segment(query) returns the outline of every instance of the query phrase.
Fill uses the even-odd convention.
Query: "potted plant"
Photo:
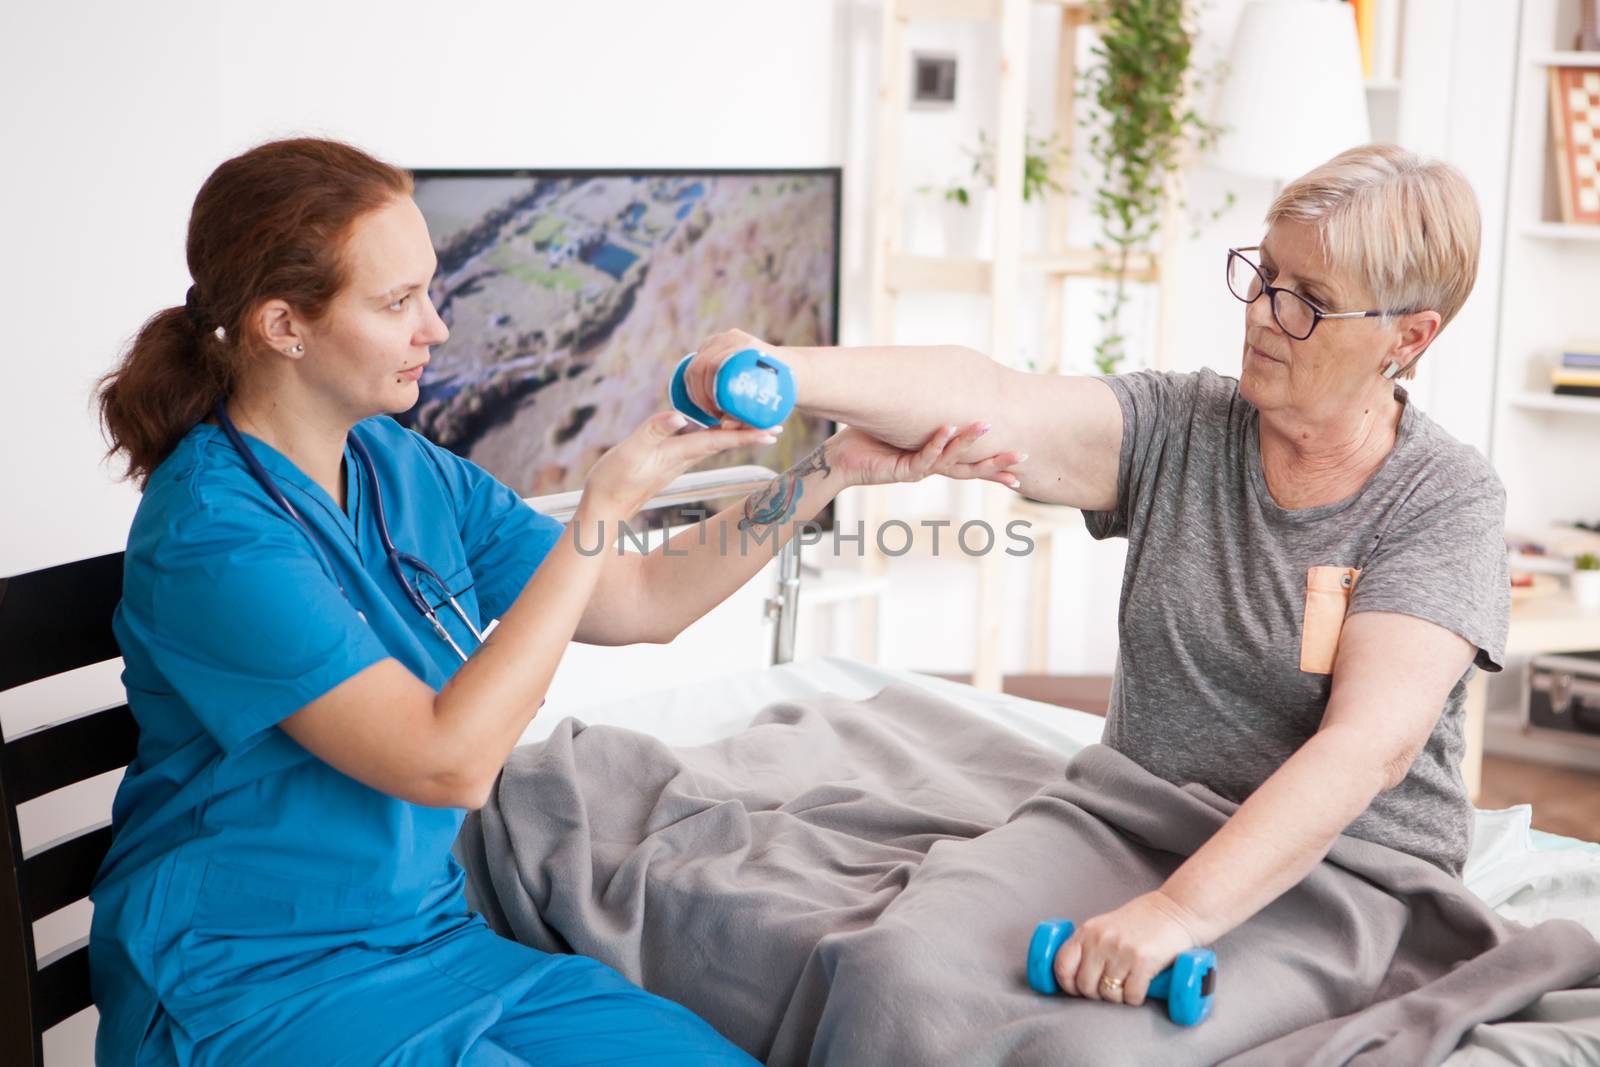
[[[1571,578],[1571,586],[1574,598],[1579,606],[1587,610],[1600,610],[1600,557],[1592,552],[1586,552],[1579,555],[1574,561],[1574,568]]]
[[[977,149],[962,149],[971,160],[970,173],[941,187],[921,186],[918,193],[939,195],[944,209],[945,254],[951,256],[987,256],[992,251],[987,196],[994,183],[994,149],[980,129]],[[1042,204],[1047,191],[1062,192],[1061,186],[1052,177],[1052,169],[1067,150],[1053,133],[1044,139],[1026,134],[1022,192],[1025,205]],[[1040,227],[1024,227],[1037,231]]]

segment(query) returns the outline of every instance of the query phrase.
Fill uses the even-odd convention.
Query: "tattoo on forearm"
[[[825,445],[820,445],[786,472],[775,479],[761,490],[746,499],[739,528],[744,530],[781,523],[794,514],[803,492],[802,478],[810,474],[820,472],[825,476],[832,474]]]

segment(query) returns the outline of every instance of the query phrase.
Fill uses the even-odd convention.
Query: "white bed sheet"
[[[600,703],[547,706],[521,738],[524,743],[545,738],[563,717],[575,717],[591,725],[606,724],[638,730],[675,745],[706,744],[744,729],[760,709],[775,701],[831,693],[851,699],[867,699],[894,682],[917,685],[1038,742],[1071,753],[1099,740],[1104,719],[1081,711],[986,691],[925,675],[831,657],[742,672],[674,688]],[[1465,884],[1506,918],[1529,923],[1560,917],[1577,920],[1600,938],[1600,845],[1531,830],[1531,807],[1522,805],[1505,810],[1477,812],[1473,846],[1464,873]]]

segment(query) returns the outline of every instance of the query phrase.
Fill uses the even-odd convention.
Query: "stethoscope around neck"
[[[469,657],[444,627],[436,610],[418,588],[424,576],[436,585],[441,595],[481,646],[484,637],[461,606],[441,576],[427,563],[416,556],[400,551],[391,538],[375,466],[368,449],[353,432],[347,439],[371,486],[374,511],[380,538],[386,554],[388,567],[415,609],[464,663]],[[315,532],[278,487],[225,411],[225,400],[219,400],[213,413],[223,432],[242,457],[250,473],[277,505],[306,533],[314,549],[347,601],[350,597],[330,559],[323,549]],[[412,567],[419,575],[415,585],[406,579],[405,567]]]

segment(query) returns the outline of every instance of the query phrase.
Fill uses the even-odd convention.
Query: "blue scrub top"
[[[275,724],[370,665],[392,656],[437,691],[461,663],[408,601],[386,564],[363,467],[346,445],[347,512],[281,454],[258,439],[247,438],[256,456],[317,536],[338,577],[329,574],[304,530],[270,500],[217,426],[196,426],[150,477],[129,534],[123,599],[114,620],[130,707],[141,729],[138,753],[119,788],[113,812],[114,842],[92,890],[91,974],[101,1014],[100,1050],[132,1063],[158,1005],[195,1041],[318,982],[343,978],[468,923],[463,872],[448,853],[465,813],[411,804],[357,782],[306,751]],[[478,628],[507,609],[563,532],[561,524],[534,511],[486,472],[386,418],[373,418],[353,428],[372,454],[394,543],[441,574]],[[447,605],[437,614],[465,651],[477,643]]]

